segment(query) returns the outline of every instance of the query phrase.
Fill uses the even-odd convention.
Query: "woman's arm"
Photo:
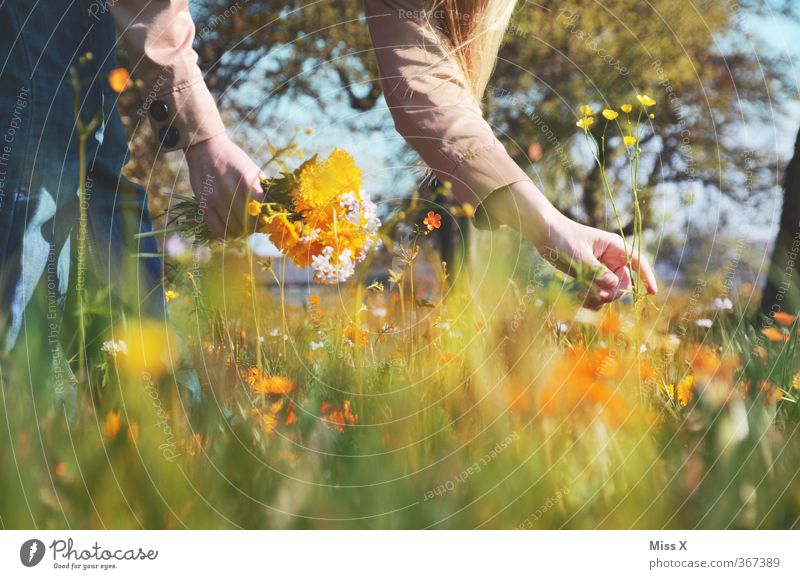
[[[454,195],[460,202],[471,202],[483,210],[493,224],[504,224],[517,229],[532,242],[543,256],[565,272],[574,273],[578,266],[600,271],[595,280],[597,291],[593,299],[601,303],[615,299],[632,286],[622,237],[573,222],[557,211],[500,144],[467,86],[456,62],[442,44],[439,35],[428,27],[425,20],[429,15],[431,0],[364,0],[368,23],[380,71],[383,90],[398,131],[419,154],[440,180],[452,182]],[[657,290],[654,274],[645,259],[641,264],[633,262],[634,271],[641,267],[641,275],[649,292],[654,294]]]
[[[192,47],[195,36],[195,27],[190,14],[187,0],[116,0],[108,5],[127,50],[133,74],[142,84],[143,106],[161,143],[162,150],[184,149],[186,157],[191,185],[195,195],[209,207],[204,216],[211,231],[218,236],[238,235],[244,231],[245,203],[252,190],[260,194],[258,179],[260,169],[227,135],[215,102],[207,88],[197,62],[199,57]]]
[[[398,131],[442,181],[451,181],[456,199],[478,206],[492,191],[517,182],[530,180],[526,173],[512,160],[484,118],[479,104],[468,89],[457,64],[441,43],[439,36],[427,26],[426,22],[432,2],[428,0],[364,0],[367,21],[380,71],[384,95]]]

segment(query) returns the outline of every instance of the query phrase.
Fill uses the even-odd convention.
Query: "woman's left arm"
[[[631,282],[626,266],[628,259],[620,236],[575,223],[558,212],[511,157],[497,138],[483,115],[479,104],[470,91],[456,62],[443,44],[439,35],[427,23],[432,4],[431,0],[364,0],[368,24],[381,75],[382,88],[397,130],[441,180],[451,182],[456,200],[472,203],[495,224],[504,224],[515,228],[533,242],[541,254],[562,270],[571,273],[584,266],[600,271],[595,280],[597,291],[593,298],[600,302],[612,301],[630,288]],[[654,274],[645,260],[633,264],[634,271],[639,269],[649,292],[657,292]]]

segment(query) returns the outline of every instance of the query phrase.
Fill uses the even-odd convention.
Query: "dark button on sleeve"
[[[165,148],[171,149],[177,146],[180,136],[179,130],[172,126],[164,126],[160,128],[158,135],[160,141]]]
[[[170,112],[168,105],[164,101],[160,100],[156,100],[152,102],[149,111],[151,116],[155,121],[160,122],[165,122],[169,117]]]

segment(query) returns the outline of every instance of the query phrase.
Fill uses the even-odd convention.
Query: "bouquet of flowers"
[[[347,280],[354,272],[355,264],[364,260],[367,253],[379,244],[378,230],[380,226],[376,207],[367,193],[361,190],[362,176],[351,154],[336,148],[326,160],[320,162],[315,155],[293,172],[282,174],[276,178],[263,180],[264,202],[251,200],[246,208],[249,216],[257,219],[256,232],[268,234],[273,244],[299,267],[311,267],[316,281],[325,284],[335,284]]]
[[[267,234],[274,245],[300,268],[312,267],[315,281],[324,284],[335,284],[346,281],[354,272],[356,264],[364,260],[370,251],[380,244],[378,232],[381,225],[376,206],[362,188],[362,175],[352,156],[344,150],[335,149],[326,160],[319,160],[316,155],[291,172],[285,171],[273,178],[262,178],[263,199],[250,201],[247,205],[247,216],[256,220],[254,232]],[[204,222],[195,199],[181,198],[179,202],[169,209],[171,227],[161,232],[175,231],[201,242],[213,239]]]

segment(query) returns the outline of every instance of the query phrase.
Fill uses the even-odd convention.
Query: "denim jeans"
[[[31,333],[50,335],[61,330],[61,320],[68,289],[75,281],[75,252],[78,235],[85,232],[93,276],[113,296],[133,296],[140,315],[164,318],[166,311],[161,283],[161,261],[156,257],[137,257],[159,253],[153,237],[135,241],[135,234],[152,230],[144,189],[121,175],[130,153],[115,102],[116,97],[106,78],[115,65],[116,33],[109,13],[90,9],[99,0],[5,0],[0,5],[0,350],[10,351]],[[85,228],[79,228],[79,188],[80,160],[75,110],[85,124],[99,113],[101,121],[85,145],[87,220]],[[70,67],[75,67],[84,84],[77,96],[70,83]],[[93,57],[78,61],[89,52]],[[60,346],[53,346],[53,355]]]

